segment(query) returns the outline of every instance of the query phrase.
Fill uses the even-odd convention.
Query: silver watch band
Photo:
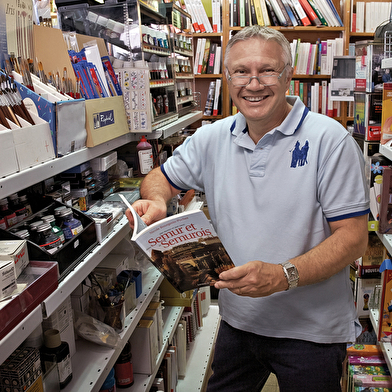
[[[294,288],[298,286],[299,276],[297,268],[291,262],[287,261],[281,264],[282,267],[285,275],[288,282],[288,288],[287,290]]]

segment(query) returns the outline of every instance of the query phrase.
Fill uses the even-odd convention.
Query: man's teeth
[[[258,102],[264,99],[264,97],[244,97],[244,99],[252,102]]]

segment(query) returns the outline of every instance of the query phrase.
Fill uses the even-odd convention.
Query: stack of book
[[[364,32],[370,33],[374,33],[377,27],[388,19],[391,11],[391,2],[371,2],[357,1],[356,3],[352,2],[351,5],[352,6],[351,13],[351,32],[363,33]]]
[[[316,26],[343,27],[343,23],[341,18],[334,5],[332,0],[230,0],[230,24],[232,27],[237,26],[241,27],[258,24],[262,26],[307,26],[311,25]]]
[[[213,0],[206,2],[203,4],[202,0],[184,0],[185,6],[186,11],[191,15],[192,19],[192,26],[193,32],[198,33],[218,33],[222,32],[221,9],[221,4],[220,0]],[[208,6],[208,13],[205,5]],[[212,23],[210,22],[209,17],[212,19]]]

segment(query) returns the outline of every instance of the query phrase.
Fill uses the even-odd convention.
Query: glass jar
[[[25,207],[27,212],[27,216],[31,216],[33,212],[32,213],[32,208],[29,201],[28,202],[27,195],[21,195],[19,198],[21,205],[22,203]]]
[[[11,208],[15,213],[17,217],[17,221],[20,222],[27,218],[28,217],[28,213],[25,206],[22,203],[21,205],[19,197],[16,192],[8,197],[9,203]]]
[[[38,241],[37,230],[38,226],[44,223],[42,220],[37,221],[33,222],[29,225],[30,236],[30,240],[35,243],[39,242]]]
[[[59,236],[53,233],[50,223],[45,222],[38,226],[36,231],[38,239],[37,243],[40,247],[45,249],[47,251],[52,254],[58,251],[62,246],[62,244]]]
[[[5,198],[0,200],[0,214],[5,220],[7,228],[14,226],[18,221],[17,222],[17,217],[15,212],[8,207],[8,200]]]
[[[26,229],[22,229],[24,230],[20,230],[14,233],[17,236],[23,239],[28,240],[30,239],[30,234],[28,230]]]
[[[53,233],[59,236],[62,244],[66,243],[65,242],[65,237],[63,232],[61,228],[56,225],[56,221],[54,215],[49,215],[42,217],[42,221],[47,222],[51,225]]]
[[[64,234],[66,240],[69,240],[78,234],[83,230],[83,227],[81,221],[75,218],[74,218],[72,210],[69,208],[67,208],[63,210],[62,209],[59,215],[59,219],[61,219],[61,222],[59,226],[62,230]]]

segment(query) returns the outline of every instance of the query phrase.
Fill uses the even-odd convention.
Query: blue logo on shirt
[[[290,167],[294,168],[298,166],[303,166],[308,163],[307,158],[309,147],[309,143],[307,139],[303,147],[300,147],[300,143],[301,142],[297,141],[295,147],[292,151],[292,158]]]

